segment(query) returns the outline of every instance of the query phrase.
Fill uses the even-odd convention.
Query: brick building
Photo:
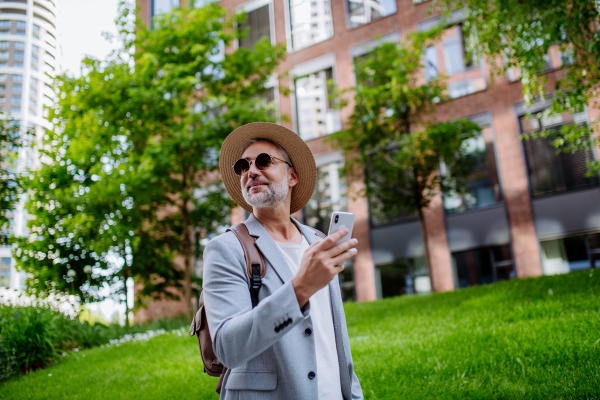
[[[507,279],[561,273],[600,265],[600,251],[600,189],[598,176],[585,177],[585,162],[599,155],[599,151],[557,155],[545,139],[522,141],[519,134],[547,127],[558,128],[564,124],[587,123],[600,112],[591,108],[582,114],[525,119],[526,110],[517,70],[491,79],[490,69],[483,59],[476,64],[465,56],[460,12],[455,12],[440,42],[425,50],[423,77],[443,73],[449,76],[448,87],[452,101],[438,107],[435,118],[442,120],[464,117],[477,121],[482,128],[482,135],[469,145],[481,158],[479,169],[466,195],[439,193],[425,214],[428,235],[429,261],[424,259],[424,244],[417,216],[403,215],[390,218],[369,212],[369,199],[348,196],[348,184],[340,169],[344,162],[344,155],[324,141],[327,136],[345,126],[350,110],[339,111],[330,107],[326,82],[331,78],[341,90],[355,86],[353,59],[367,55],[372,47],[382,41],[400,41],[409,32],[430,27],[440,19],[428,13],[429,2],[414,5],[412,0],[223,0],[219,3],[232,12],[242,9],[249,14],[245,24],[251,32],[238,46],[251,47],[261,37],[268,36],[272,43],[285,42],[289,53],[279,71],[290,71],[288,78],[273,78],[271,94],[280,115],[289,115],[291,122],[282,123],[305,139],[314,154],[318,168],[318,182],[313,198],[298,216],[308,224],[326,231],[332,210],[347,210],[356,214],[355,236],[359,241],[359,252],[351,268],[347,268],[342,277],[344,297],[361,301],[402,294],[449,290]],[[179,0],[138,0],[141,15],[146,21],[178,4]],[[552,49],[547,56],[546,72],[549,91],[569,56]],[[243,222],[244,212],[240,208],[232,214],[232,223]],[[292,88],[290,97],[279,96],[277,86]],[[548,105],[538,102],[530,111],[541,111]],[[431,267],[431,278],[427,272],[427,261]]]

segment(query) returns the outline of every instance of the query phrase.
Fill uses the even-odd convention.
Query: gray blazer
[[[314,338],[310,313],[310,301],[300,310],[291,281],[293,274],[276,243],[255,216],[251,215],[245,223],[250,234],[257,238],[256,243],[265,260],[266,272],[259,295],[260,302],[256,308],[252,309],[246,265],[242,247],[234,233],[230,232],[220,235],[210,241],[204,252],[203,288],[207,319],[216,356],[229,368],[224,377],[221,399],[231,400],[246,399],[281,399],[316,400],[318,396],[317,383],[320,375],[317,369]],[[363,399],[362,389],[354,370],[338,278],[337,276],[329,285],[331,297],[335,336],[338,356],[342,393],[345,400]],[[292,218],[310,244],[320,239],[312,229],[300,224]],[[289,324],[281,329],[274,330],[285,321]]]

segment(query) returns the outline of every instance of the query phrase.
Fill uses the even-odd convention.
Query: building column
[[[445,222],[445,217],[443,205],[443,198],[441,192],[438,190],[427,209],[423,210],[425,226],[427,234],[426,238],[428,251],[427,258],[427,262],[429,267],[432,290],[436,292],[450,291],[454,290],[454,280],[453,276],[451,256],[449,248]]]
[[[496,134],[496,147],[498,158],[498,168],[500,172],[509,222],[514,260],[517,276],[523,278],[539,276],[543,274],[539,244],[534,223],[525,162],[513,107],[505,106],[494,107],[493,116],[493,121]]]
[[[357,302],[368,301],[373,301],[377,300],[377,294],[375,280],[374,264],[371,249],[368,204],[366,196],[353,196],[353,193],[359,193],[364,186],[364,176],[356,176],[349,187],[348,206],[349,212],[355,213],[355,221],[353,231],[353,237],[358,240],[357,248],[358,252],[354,259],[354,278],[356,298]]]

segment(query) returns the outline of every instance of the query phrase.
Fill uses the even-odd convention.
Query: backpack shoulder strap
[[[256,245],[255,238],[250,235],[246,226],[244,223],[239,223],[229,228],[228,231],[232,231],[239,240],[244,252],[247,273],[250,279],[250,291],[253,309],[258,303],[258,294],[262,284],[261,280],[265,275],[266,270],[264,260]]]

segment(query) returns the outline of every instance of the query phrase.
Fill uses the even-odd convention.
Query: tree
[[[467,120],[440,122],[432,121],[429,116],[437,104],[446,99],[444,77],[436,76],[424,81],[422,63],[424,49],[439,38],[440,30],[409,34],[403,44],[383,43],[355,64],[357,85],[354,89],[354,106],[348,129],[334,135],[333,139],[345,150],[347,157],[347,168],[350,174],[356,173],[358,168],[366,167],[366,182],[364,192],[371,200],[372,212],[393,216],[401,212],[418,215],[421,223],[427,259],[429,254],[427,246],[427,228],[424,221],[424,212],[438,190],[464,192],[466,183],[472,172],[475,160],[469,153],[465,141],[477,135],[480,130],[479,125]],[[440,162],[444,164],[445,174],[438,173]]]
[[[566,111],[573,113],[582,112],[586,106],[600,107],[599,89],[600,75],[600,14],[598,0],[437,0],[433,6],[440,5],[446,11],[463,7],[467,11],[464,25],[469,53],[485,55],[497,74],[513,68],[520,72],[525,101],[530,104],[537,99],[546,100],[548,95],[546,88],[547,78],[544,71],[545,59],[552,46],[557,46],[562,55],[564,72],[556,77],[554,91],[550,96],[551,106],[546,110],[546,114],[558,114]],[[561,131],[542,131],[539,136],[553,138],[552,143],[559,151],[574,151],[592,148],[600,143],[600,120],[595,119],[588,125],[564,126]],[[600,161],[588,163],[589,173],[600,171]]]
[[[18,155],[18,149],[24,144],[19,125],[16,121],[4,118],[0,118],[0,244],[7,244],[10,240],[10,235],[6,232],[7,224],[10,222],[9,213],[12,212],[20,194],[19,175],[17,170],[16,159]]]
[[[284,49],[262,40],[252,50],[241,48],[226,54],[222,51],[241,35],[233,28],[245,16],[235,15],[227,19],[226,10],[214,3],[198,9],[185,8],[154,18],[152,30],[133,17],[133,11],[123,5],[119,21],[121,48],[105,63],[90,59],[84,60],[81,77],[60,76],[56,84],[60,99],[50,115],[55,122],[54,127],[45,137],[45,164],[30,178],[28,211],[35,216],[29,223],[33,236],[23,241],[17,254],[20,266],[35,276],[27,282],[32,292],[44,293],[51,287],[70,288],[66,273],[75,270],[75,293],[83,299],[96,299],[101,296],[98,289],[107,283],[118,291],[126,290],[126,279],[134,278],[139,287],[137,306],[146,298],[180,298],[181,290],[187,309],[191,313],[194,255],[192,238],[196,232],[210,233],[226,221],[231,203],[217,174],[219,149],[226,135],[240,125],[259,120],[272,121],[272,107],[260,100],[265,84],[283,57]],[[88,264],[95,267],[91,277],[83,271]],[[182,258],[183,268],[176,261]]]

